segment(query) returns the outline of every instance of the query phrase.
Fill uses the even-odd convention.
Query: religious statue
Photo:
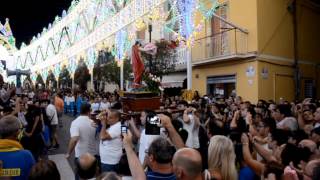
[[[140,54],[140,50],[142,50],[141,45],[139,42],[136,42],[134,46],[132,46],[132,58],[131,56],[132,65],[134,76],[133,87],[136,88],[141,86],[143,71],[144,73],[144,64]]]

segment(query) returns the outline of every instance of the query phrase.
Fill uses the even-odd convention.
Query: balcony
[[[219,61],[226,60],[241,58],[244,58],[248,56],[248,32],[242,30],[235,27],[229,28],[219,33],[209,36],[195,40],[194,46],[191,51],[192,56],[192,60],[193,66],[206,64]]]

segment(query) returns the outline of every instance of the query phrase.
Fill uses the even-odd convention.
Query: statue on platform
[[[140,52],[140,51],[144,50],[141,47],[141,46],[140,42],[137,41],[132,47],[132,54],[131,59],[132,63],[132,67],[134,75],[133,87],[135,88],[139,88],[141,86],[142,80],[142,76],[144,72],[145,69],[143,61],[141,57]]]

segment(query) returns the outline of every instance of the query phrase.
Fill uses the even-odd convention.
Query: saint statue
[[[143,61],[140,54],[140,51],[144,49],[141,48],[141,44],[138,42],[137,41],[133,47],[132,45],[132,58],[131,56],[132,65],[134,76],[133,87],[136,88],[141,86],[142,78],[143,73],[145,68],[144,65]]]

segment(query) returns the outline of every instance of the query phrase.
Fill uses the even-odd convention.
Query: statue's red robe
[[[144,65],[140,55],[139,48],[141,47],[138,45],[134,45],[132,48],[132,56],[131,61],[132,59],[132,65],[134,76],[134,87],[137,87],[141,85],[143,72],[144,72]]]

